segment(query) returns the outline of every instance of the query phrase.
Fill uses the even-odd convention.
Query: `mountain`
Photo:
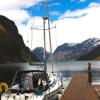
[[[100,46],[99,44],[96,48],[89,52],[83,55],[79,58],[77,59],[80,60],[100,60]]]
[[[39,47],[35,48],[32,52],[32,58],[34,61],[43,62],[44,60],[44,48],[42,47]],[[46,50],[46,60],[48,60],[49,54]]]
[[[79,58],[81,56],[89,52],[95,48],[100,44],[100,39],[96,38],[90,38],[80,43],[75,44],[73,43],[65,43],[62,45],[58,46],[53,55],[54,60],[56,61],[71,60],[75,60]]]
[[[23,41],[22,37],[19,33],[17,27],[14,22],[7,18],[1,15],[0,16],[0,63],[13,62],[21,62],[30,61],[31,59],[31,53],[28,47],[26,47]]]

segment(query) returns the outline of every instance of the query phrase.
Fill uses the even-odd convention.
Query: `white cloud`
[[[17,9],[30,7],[30,6],[34,5],[34,4],[39,2],[43,0],[36,0],[38,1],[32,0],[2,0],[0,3],[0,10],[6,10]]]
[[[61,45],[62,44],[67,42],[71,43],[75,43],[83,41],[89,38],[95,37],[100,38],[100,27],[99,29],[100,23],[100,5],[97,6],[97,4],[91,4],[88,8],[84,9],[80,10],[82,9],[73,12],[69,11],[65,12],[65,14],[63,14],[63,15],[59,17],[59,19],[51,23],[51,27],[55,25],[56,23],[56,32],[54,28],[51,32],[52,39],[53,49],[53,50],[55,49],[57,45]],[[78,18],[73,18],[74,15],[75,16],[80,16],[85,13],[86,13],[86,15]],[[57,37],[57,44],[56,46],[56,40],[55,40]],[[37,23],[40,25],[43,25],[39,23]],[[40,22],[39,20],[36,22]],[[70,18],[71,16],[72,18]]]
[[[75,2],[80,3],[87,1],[85,0],[71,0],[71,2]]]
[[[0,11],[0,14],[5,16],[14,21],[18,23],[18,22],[22,22],[25,21],[25,20],[30,18],[31,16],[24,10],[19,10],[21,9],[17,10],[8,10]]]
[[[58,39],[58,41],[59,39],[58,44],[61,44],[65,42],[80,42],[91,37],[95,37],[100,38],[100,27],[99,29],[100,23],[100,5],[94,4],[93,5],[91,4],[92,5],[90,8],[90,6],[87,8],[82,10],[78,10],[73,12],[68,11],[64,14],[61,16],[60,17],[58,21],[55,21],[55,22],[57,26]],[[87,15],[81,17],[74,19],[76,18],[67,18],[69,15],[69,17],[78,16],[82,15],[83,13],[87,13]],[[94,5],[95,5],[97,6],[92,6]]]
[[[49,7],[56,6],[60,6],[62,4],[58,2],[56,2],[50,5],[49,6]]]
[[[79,0],[79,2],[85,2],[87,0]]]
[[[60,19],[68,18],[77,17],[81,17],[83,15],[89,13],[85,10],[77,9],[79,10],[73,11],[73,12],[69,10],[67,11],[58,18]]]
[[[58,11],[50,11],[49,14],[52,15],[58,16],[62,14]]]

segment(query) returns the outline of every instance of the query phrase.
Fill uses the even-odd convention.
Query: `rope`
[[[12,87],[16,79],[17,74],[17,70],[15,73],[15,75],[12,82],[11,87]]]

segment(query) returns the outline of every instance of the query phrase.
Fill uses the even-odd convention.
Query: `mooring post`
[[[91,67],[91,63],[88,63],[88,82],[91,83],[92,83],[92,72]]]

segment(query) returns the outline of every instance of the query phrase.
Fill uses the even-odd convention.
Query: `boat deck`
[[[61,100],[99,100],[99,99],[91,84],[89,83],[88,82],[88,75],[86,74],[76,74],[78,75],[74,75],[72,79],[64,93],[61,98]]]

